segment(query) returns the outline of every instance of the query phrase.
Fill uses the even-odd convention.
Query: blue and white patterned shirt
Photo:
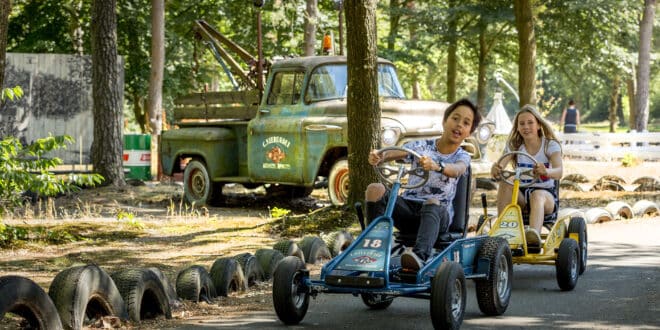
[[[405,190],[402,195],[404,199],[420,201],[425,201],[430,198],[434,198],[446,205],[450,220],[450,224],[453,219],[454,211],[452,202],[456,194],[459,177],[455,178],[449,177],[436,171],[430,171],[428,182],[424,185],[418,188]],[[436,146],[436,140],[431,139],[427,140],[418,140],[409,142],[403,145],[403,147],[414,151],[423,156],[427,156],[437,163],[453,163],[462,162],[468,166],[470,165],[471,157],[465,150],[459,147],[456,151],[450,154],[443,154],[437,151]],[[422,167],[417,158],[410,154],[403,160],[407,163],[411,163],[411,167]],[[409,183],[414,185],[422,180],[420,177],[414,176],[409,177]],[[463,174],[467,175],[467,171]]]

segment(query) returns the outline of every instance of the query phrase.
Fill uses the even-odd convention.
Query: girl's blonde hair
[[[518,149],[524,142],[523,138],[518,131],[518,122],[519,116],[523,113],[529,113],[534,116],[541,127],[538,133],[538,137],[545,137],[548,142],[546,142],[546,149],[550,139],[551,140],[554,140],[560,144],[552,128],[551,124],[544,119],[536,109],[533,105],[527,104],[522,107],[516,114],[513,121],[513,126],[507,142],[507,146],[509,150],[513,151]]]

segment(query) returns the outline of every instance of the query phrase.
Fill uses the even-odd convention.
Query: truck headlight
[[[475,135],[476,140],[480,144],[484,144],[488,142],[492,135],[495,127],[495,124],[491,122],[487,122],[479,125],[476,130]]]
[[[395,145],[399,138],[400,133],[399,129],[391,127],[384,127],[381,133],[381,141],[382,147],[386,147]]]

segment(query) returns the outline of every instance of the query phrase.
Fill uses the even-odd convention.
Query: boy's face
[[[454,110],[443,124],[444,131],[443,135],[447,135],[452,143],[461,144],[463,140],[469,136],[474,118],[474,113],[468,106],[460,106]]]

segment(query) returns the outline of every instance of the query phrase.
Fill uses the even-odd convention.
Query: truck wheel
[[[481,311],[487,315],[502,315],[506,310],[509,303],[511,292],[513,272],[511,252],[507,241],[499,237],[487,237],[479,252],[477,260],[485,259],[489,260],[489,273],[486,279],[477,279],[475,282],[478,304]]]
[[[135,322],[139,322],[144,319],[152,319],[159,315],[164,315],[166,319],[171,319],[171,311],[168,298],[163,284],[155,273],[148,269],[127,269],[112,274],[111,277],[115,283],[126,304],[130,319]]]
[[[573,290],[577,283],[578,278],[579,260],[579,249],[578,244],[573,238],[564,238],[561,242],[555,263],[556,269],[556,276],[559,287],[563,291],[568,291]]]
[[[433,325],[435,329],[459,329],[463,320],[466,304],[466,286],[463,268],[458,262],[448,261],[441,264],[432,280],[431,287],[430,312]]]
[[[284,256],[280,251],[272,249],[259,249],[255,251],[255,255],[263,271],[264,276],[262,280],[270,280],[277,265],[284,257]]]
[[[51,299],[48,295],[40,286],[30,279],[24,277],[11,275],[0,277],[0,320],[3,319],[6,313],[12,313],[22,317],[28,325],[26,328],[35,329],[53,329],[58,330],[63,329],[61,321],[57,310]]]
[[[274,306],[279,319],[287,325],[294,325],[299,323],[305,316],[309,305],[309,293],[304,291],[304,277],[301,270],[305,269],[304,262],[295,256],[288,256],[278,263],[273,275],[273,286],[272,293]]]
[[[383,310],[389,307],[392,303],[394,299],[394,296],[376,295],[368,293],[364,293],[360,295],[363,303],[371,309],[376,310]]]
[[[580,217],[574,217],[570,219],[568,230],[568,234],[574,233],[578,233],[579,259],[579,270],[578,274],[582,275],[586,269],[587,265],[588,251],[587,228],[586,223],[584,219]]]
[[[203,266],[197,265],[193,265],[179,272],[176,281],[176,290],[177,294],[181,299],[188,300],[195,302],[203,301],[210,302],[210,299],[216,297],[215,287],[214,287],[207,271]]]
[[[348,162],[346,158],[342,158],[334,164],[330,172],[328,180],[328,184],[329,196],[331,201],[333,205],[343,205],[346,201],[348,197],[349,193],[349,181]]]
[[[212,182],[208,171],[204,163],[198,159],[193,159],[187,165],[184,172],[184,194],[185,198],[188,202],[199,206],[208,205],[216,206],[222,204],[222,184]]]
[[[315,236],[306,236],[300,241],[299,246],[303,252],[306,263],[313,264],[327,260],[331,259],[331,254],[327,246],[323,240],[319,237]]]
[[[96,265],[86,265],[68,268],[57,274],[51,283],[48,293],[57,309],[64,328],[71,329],[80,329],[93,319],[104,316],[116,316],[124,320],[129,319],[125,303],[113,280],[106,272]]]

